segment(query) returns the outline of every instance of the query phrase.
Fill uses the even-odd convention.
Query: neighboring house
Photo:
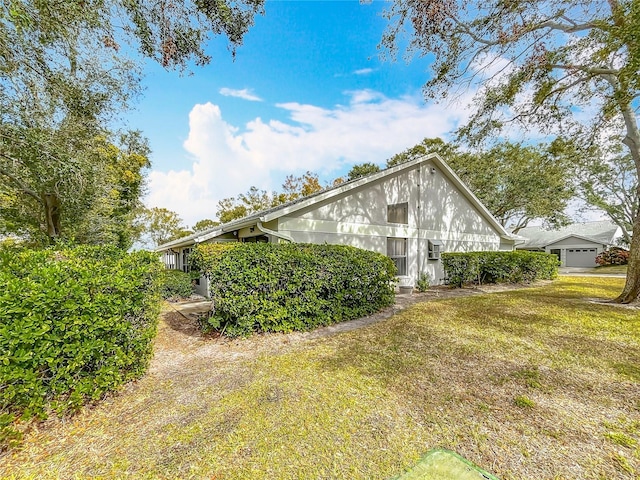
[[[525,238],[526,242],[516,245],[516,249],[536,251],[542,251],[557,255],[563,267],[593,267],[597,266],[595,259],[598,254],[614,244],[615,239],[621,235],[621,229],[613,223],[607,220],[572,224],[557,230],[546,230],[542,227],[527,227],[518,231],[518,235]]]
[[[440,252],[448,252],[512,250],[519,237],[508,233],[437,154],[431,154],[296,200],[159,246],[155,251],[162,252],[166,267],[186,270],[188,254],[195,244],[206,242],[301,242],[319,244],[341,244],[354,246],[388,255],[396,264],[401,281],[412,285],[421,273],[427,273],[433,284],[442,283],[444,274],[440,258]],[[206,280],[201,279],[198,290],[202,295],[207,293]]]

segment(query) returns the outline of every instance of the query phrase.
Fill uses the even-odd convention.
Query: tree
[[[223,199],[218,202],[218,208],[216,213],[221,223],[225,223],[270,208],[313,194],[323,189],[319,182],[319,178],[317,174],[308,171],[300,177],[292,175],[287,176],[282,186],[283,191],[279,193],[274,191],[270,194],[265,190],[261,190],[253,186],[244,194]]]
[[[139,220],[141,227],[141,240],[144,245],[152,248],[165,243],[184,237],[193,233],[184,226],[181,218],[176,212],[163,208],[154,207],[149,209],[142,209],[139,215]]]
[[[640,137],[637,109],[640,90],[640,2],[633,0],[591,0],[529,1],[395,0],[386,14],[391,21],[382,41],[393,57],[401,36],[411,30],[410,52],[434,55],[433,75],[423,88],[427,97],[436,99],[449,97],[469,88],[478,88],[474,114],[458,134],[477,143],[509,128],[521,127],[526,131],[534,125],[542,134],[561,134],[567,138],[580,138],[583,143],[598,143],[602,131],[622,131],[621,141],[634,161],[636,173],[640,173]],[[634,217],[630,259],[625,287],[616,301],[626,303],[637,300],[640,293],[640,216]]]
[[[305,197],[322,190],[324,188],[320,185],[319,176],[315,173],[308,171],[301,176],[297,177],[293,175],[288,175],[285,180],[282,186],[283,193],[275,194],[275,203],[280,204],[295,200],[301,197]]]
[[[394,156],[387,160],[387,168],[416,159],[430,153],[435,153],[439,155],[449,164],[454,159],[464,155],[460,150],[458,146],[444,141],[439,138],[425,138],[422,142]]]
[[[255,14],[261,12],[262,0],[239,0],[229,3],[214,0],[139,2],[124,0],[92,0],[56,2],[14,0],[0,4],[0,193],[3,199],[1,229],[5,232],[34,236],[41,230],[40,243],[53,242],[62,237],[91,242],[114,242],[124,247],[130,243],[127,228],[132,222],[134,206],[142,190],[141,168],[148,165],[148,151],[128,152],[122,156],[114,151],[117,135],[110,131],[112,123],[140,92],[137,64],[126,55],[137,48],[142,54],[158,60],[164,67],[185,69],[190,59],[201,65],[210,59],[202,49],[209,32],[226,35],[233,49],[240,43]],[[127,133],[128,143],[136,136],[138,148],[143,142],[138,134]],[[119,160],[132,162],[128,168]]]
[[[362,177],[375,173],[382,171],[379,166],[369,162],[365,163],[359,164],[354,165],[347,175],[348,180],[353,180]]]
[[[269,208],[274,205],[274,201],[275,195],[270,194],[265,190],[261,190],[253,185],[245,194],[239,194],[237,199],[233,197],[226,198],[218,202],[218,209],[216,213],[221,223],[227,223],[233,220],[244,217],[253,213]]]
[[[6,135],[0,136],[0,191],[5,199],[0,205],[0,217],[4,218],[0,226],[0,233],[18,235],[40,245],[52,243],[61,237],[85,243],[110,243],[129,249],[135,236],[133,221],[143,186],[143,170],[149,166],[148,148],[137,132],[122,135],[117,146],[101,136],[92,137],[88,131],[84,139],[81,132],[84,128],[66,123],[58,129],[19,128],[2,125],[0,131]],[[11,141],[5,141],[8,135]]]
[[[507,142],[499,144],[486,151],[465,152],[455,145],[447,143],[438,138],[426,140],[389,159],[386,165],[389,167],[415,159],[429,153],[438,153],[483,203],[502,225],[516,233],[535,219],[542,220],[551,227],[559,227],[569,223],[569,218],[563,213],[573,195],[573,190],[567,174],[568,163],[564,156],[552,153],[552,146],[524,146]]]
[[[195,232],[205,231],[206,230],[211,229],[220,225],[220,222],[215,221],[210,219],[204,219],[195,223],[195,224],[192,229]]]
[[[217,211],[216,214],[221,224],[224,224],[236,219],[242,218],[248,215],[249,213],[246,206],[238,204],[234,196],[218,201]]]
[[[640,210],[640,202],[637,173],[633,160],[630,155],[621,154],[619,147],[617,154],[610,156],[598,149],[591,155],[584,155],[578,171],[578,187],[581,197],[589,204],[603,210],[612,221],[621,228],[623,241],[628,246],[631,242],[634,218],[638,217]]]
[[[122,45],[127,44],[143,55],[153,59],[165,67],[185,69],[191,60],[200,66],[209,63],[210,59],[203,48],[212,34],[226,36],[233,55],[254,22],[255,15],[263,13],[264,0],[164,0],[152,1],[108,0],[71,0],[63,2],[42,2],[34,0],[13,0],[0,6],[0,38],[7,38],[7,34],[14,35],[36,35],[42,43],[51,45],[76,35],[89,35],[107,48],[113,49],[121,56],[125,55]],[[23,52],[3,57],[12,61],[22,62]],[[2,42],[0,48],[10,53],[12,44]],[[32,45],[35,51],[43,45]]]

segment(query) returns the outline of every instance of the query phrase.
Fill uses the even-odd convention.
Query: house
[[[187,257],[194,245],[204,242],[298,242],[321,244],[346,244],[388,255],[396,264],[401,282],[412,286],[421,273],[426,273],[435,285],[445,278],[439,254],[446,252],[513,250],[518,237],[507,232],[443,160],[436,154],[430,154],[365,177],[353,180],[308,196],[159,246],[155,251],[162,252],[164,261],[168,268],[187,269]],[[199,293],[207,294],[206,279],[201,279],[198,289]]]
[[[610,220],[589,222],[577,223],[555,230],[547,230],[539,226],[522,228],[517,234],[527,240],[523,243],[516,245],[516,249],[535,251],[542,251],[557,255],[563,267],[593,267],[597,266],[595,259],[598,254],[614,244],[615,239],[621,235],[621,229]]]

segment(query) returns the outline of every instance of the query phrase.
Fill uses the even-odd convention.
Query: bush
[[[242,245],[240,242],[222,242],[220,243],[204,243],[196,246],[189,255],[189,265],[192,270],[200,273],[201,275],[209,277],[214,268],[218,263],[226,251]]]
[[[190,297],[194,291],[193,281],[192,276],[188,273],[183,272],[179,270],[170,269],[166,269],[160,274],[161,284],[161,297],[166,300],[171,300]]]
[[[59,414],[77,409],[87,400],[95,400],[129,380],[140,377],[146,369],[152,353],[152,342],[156,331],[159,303],[158,275],[162,266],[155,254],[144,252],[127,254],[110,247],[78,247],[57,251],[47,250],[41,251],[0,249],[0,349],[0,437],[6,445],[18,441],[15,420],[44,419],[51,410]]]
[[[430,280],[431,282],[429,275],[425,273],[421,273],[416,283],[416,290],[421,293],[425,292],[429,289],[430,285]]]
[[[595,261],[598,265],[602,266],[613,265],[627,265],[629,256],[629,251],[618,247],[611,247],[611,248],[602,252],[596,256]]]
[[[395,266],[389,258],[381,254],[348,246],[299,244],[242,244],[224,251],[207,274],[211,283],[210,288],[214,309],[208,321],[208,328],[220,330],[231,336],[247,335],[253,332],[283,332],[306,330],[371,314],[393,303],[394,295]]]
[[[559,262],[556,256],[540,252],[518,251],[511,252],[479,252],[457,253],[442,253],[442,261],[445,272],[450,284],[460,287],[467,283],[485,284],[490,283],[527,283],[543,279],[551,279],[557,276]]]

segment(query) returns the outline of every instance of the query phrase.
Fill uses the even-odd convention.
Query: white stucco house
[[[598,254],[614,244],[616,238],[622,235],[620,227],[607,220],[572,224],[556,230],[546,230],[542,227],[538,226],[524,228],[518,231],[518,235],[525,238],[526,242],[515,245],[517,249],[544,252],[557,255],[563,267],[593,267],[597,266],[595,259]]]
[[[507,232],[470,190],[438,155],[431,154],[362,178],[357,179],[277,207],[252,214],[246,217],[159,246],[156,250],[162,253],[165,264],[170,268],[187,270],[187,257],[194,245],[205,242],[300,242],[320,244],[346,244],[382,253],[393,259],[403,280],[412,285],[422,272],[428,274],[433,284],[442,282],[444,274],[440,258],[441,252],[448,252],[513,250],[519,237]],[[206,280],[201,278],[198,290],[202,295],[207,293]]]

